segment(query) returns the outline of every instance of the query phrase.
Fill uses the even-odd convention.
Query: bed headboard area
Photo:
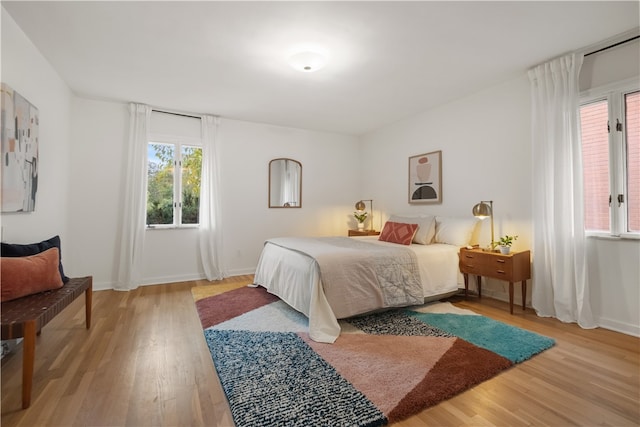
[[[477,243],[480,226],[477,225],[480,221],[476,218],[462,218],[443,216],[436,216],[428,214],[392,214],[389,218],[387,222],[411,224],[417,224],[418,227],[411,244],[419,244],[444,243],[459,246],[465,246]]]

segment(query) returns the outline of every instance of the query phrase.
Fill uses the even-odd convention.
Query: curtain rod
[[[201,119],[201,116],[197,116],[192,114],[181,113],[168,111],[155,108],[152,107],[152,111],[167,114],[192,118]]]
[[[640,38],[640,34],[635,36],[627,39],[613,44],[599,49],[589,53],[585,54],[584,57],[585,57],[604,51],[620,45],[634,40]]]

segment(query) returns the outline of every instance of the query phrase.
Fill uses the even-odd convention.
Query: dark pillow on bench
[[[63,283],[67,283],[70,279],[64,275],[63,266],[61,260],[61,244],[60,237],[57,235],[49,239],[38,243],[28,244],[15,244],[1,243],[0,248],[0,253],[2,257],[24,257],[38,254],[46,250],[54,247],[58,248],[59,258],[58,263],[60,275]]]

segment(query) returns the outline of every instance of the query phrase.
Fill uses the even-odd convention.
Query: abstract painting
[[[35,207],[38,179],[39,114],[37,108],[6,84],[2,82],[1,87],[1,165],[2,180],[1,207],[2,212],[33,212]]]
[[[442,151],[436,151],[409,157],[409,177],[408,198],[409,204],[432,203],[442,203]]]

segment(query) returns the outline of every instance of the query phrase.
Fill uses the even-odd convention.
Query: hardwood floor
[[[21,410],[21,347],[2,360],[2,426],[233,426],[228,406],[215,372],[194,307],[190,289],[209,282],[199,281],[143,287],[131,292],[94,291],[93,322],[90,332],[84,328],[84,307],[82,298],[78,299],[44,328],[37,341],[32,403],[29,409]],[[510,315],[508,304],[488,298],[483,299],[454,297],[451,301],[456,305],[504,322],[554,338],[558,342],[553,348],[451,399],[397,424],[402,427],[488,425],[501,426],[536,425],[561,426],[636,426],[640,424],[640,339],[602,329],[584,330],[573,324],[564,324],[554,319],[539,318],[530,310],[514,309],[514,315]],[[223,284],[250,283],[253,276],[239,276],[219,282]]]

